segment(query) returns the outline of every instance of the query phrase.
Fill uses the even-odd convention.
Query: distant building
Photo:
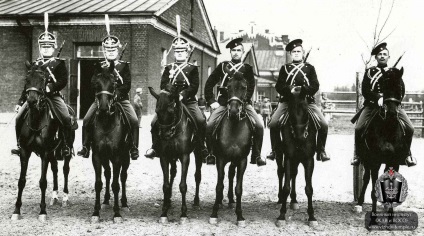
[[[216,67],[216,59],[220,51],[204,5],[203,0],[167,0],[155,1],[143,0],[121,1],[100,1],[96,0],[76,1],[63,0],[49,1],[0,1],[0,43],[2,50],[0,57],[0,62],[3,68],[0,74],[0,112],[12,111],[22,91],[26,74],[25,61],[35,60],[39,55],[37,42],[38,36],[44,31],[43,12],[49,12],[49,31],[57,36],[59,47],[66,39],[61,56],[66,59],[66,63],[69,70],[69,81],[67,86],[63,91],[65,99],[78,113],[79,117],[83,117],[94,99],[94,94],[90,88],[90,80],[93,70],[93,64],[97,61],[104,60],[101,44],[101,40],[106,34],[104,22],[104,14],[109,14],[111,29],[111,34],[118,36],[123,44],[128,44],[122,60],[131,61],[132,86],[130,98],[135,94],[135,89],[141,87],[146,92],[148,86],[159,89],[162,68],[161,61],[170,48],[172,40],[176,35],[176,24],[175,16],[180,14],[182,30],[182,36],[186,37],[195,48],[190,62],[195,63],[199,66],[200,80],[199,96],[202,93],[205,81],[211,69]],[[142,102],[147,109],[146,113],[154,113],[154,108],[156,101],[148,92],[142,94]],[[172,51],[167,58],[167,63],[171,63],[173,56]]]

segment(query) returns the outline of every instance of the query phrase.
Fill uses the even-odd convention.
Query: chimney
[[[217,36],[218,38],[218,29],[217,31],[216,26],[214,26],[213,32],[216,38]]]
[[[220,32],[219,33],[219,41],[223,41],[224,39],[224,32],[222,31]]]
[[[265,33],[268,34],[269,34],[269,29],[265,29]]]

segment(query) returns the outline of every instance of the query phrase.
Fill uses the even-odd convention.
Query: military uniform
[[[297,62],[293,62],[282,66],[280,70],[278,79],[275,87],[277,91],[281,96],[277,109],[274,111],[269,124],[271,140],[271,144],[273,151],[277,151],[282,145],[280,135],[279,121],[280,117],[288,111],[288,103],[291,92],[294,86],[301,86],[301,91],[306,93],[306,98],[308,102],[308,109],[312,111],[319,122],[321,128],[318,130],[317,147],[317,159],[324,161],[329,160],[325,152],[325,147],[328,130],[328,125],[322,113],[315,103],[314,95],[319,89],[319,83],[315,69],[311,64],[301,61]],[[291,51],[296,47],[301,46],[302,40],[294,40],[286,46],[286,50]]]
[[[252,68],[249,64],[245,64],[240,61],[226,61],[219,64],[215,70],[211,74],[205,84],[205,98],[209,105],[217,102],[221,105],[217,109],[212,112],[208,120],[206,128],[206,134],[208,142],[208,147],[211,153],[212,143],[212,135],[213,129],[219,117],[223,115],[227,108],[227,102],[229,98],[225,92],[218,97],[218,100],[215,99],[213,91],[214,87],[219,83],[221,83],[222,87],[226,87],[230,76],[235,73],[241,73],[247,82],[247,93],[244,101],[247,105],[246,110],[247,115],[255,120],[255,124],[256,126],[253,138],[253,145],[251,159],[251,164],[261,163],[258,165],[264,165],[265,163],[260,157],[261,153],[263,138],[264,126],[263,128],[262,122],[259,116],[256,112],[251,104],[251,100],[255,89],[255,81]],[[229,68],[229,72],[227,73],[225,68]]]

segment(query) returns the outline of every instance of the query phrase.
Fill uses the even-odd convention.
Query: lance
[[[406,51],[404,51],[404,53],[400,56],[396,62],[393,67],[395,68],[399,62],[402,58]]]

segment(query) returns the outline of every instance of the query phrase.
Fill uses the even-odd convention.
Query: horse
[[[317,225],[317,221],[314,215],[314,211],[312,201],[313,189],[312,182],[312,178],[314,167],[314,158],[316,147],[316,139],[317,129],[314,125],[313,118],[308,110],[308,104],[306,99],[306,95],[299,87],[295,87],[295,92],[289,97],[288,106],[288,113],[286,113],[286,122],[281,126],[280,131],[283,138],[282,147],[282,153],[277,154],[278,173],[280,185],[279,200],[282,204],[279,217],[277,219],[276,225],[279,227],[285,224],[287,208],[286,209],[288,195],[291,194],[291,202],[290,204],[292,209],[297,209],[298,207],[295,188],[296,178],[298,171],[298,167],[300,163],[304,166],[305,172],[305,181],[306,183],[305,190],[308,200],[308,222],[311,227]],[[281,190],[281,184],[284,176],[284,185]],[[292,186],[289,185],[292,180]]]
[[[126,194],[126,188],[127,172],[130,164],[129,145],[126,141],[128,137],[129,132],[127,128],[130,124],[126,120],[119,102],[116,102],[116,77],[114,73],[114,62],[111,62],[109,68],[105,67],[93,75],[92,84],[95,88],[96,103],[98,109],[91,125],[94,126],[92,140],[92,161],[95,173],[95,188],[96,196],[94,210],[90,222],[95,223],[99,222],[101,205],[100,204],[100,195],[103,185],[101,175],[103,166],[106,183],[106,189],[104,197],[103,206],[105,207],[109,205],[110,195],[110,189],[111,169],[109,163],[112,163],[113,169],[112,189],[114,196],[114,216],[113,220],[116,224],[122,222],[122,217],[120,213],[119,200],[119,190],[120,192],[119,178],[120,176],[122,187],[122,193],[121,202],[123,210],[128,210],[128,206]]]
[[[373,117],[359,144],[357,152],[361,159],[364,167],[363,184],[355,210],[357,212],[361,212],[364,201],[364,196],[371,177],[372,181],[372,189],[371,193],[372,203],[372,212],[376,213],[376,203],[377,199],[375,189],[375,185],[378,178],[378,174],[381,164],[386,164],[385,171],[387,171],[391,166],[394,170],[399,171],[399,166],[404,164],[405,157],[408,155],[409,149],[406,144],[404,137],[404,130],[398,118],[398,114],[400,109],[404,88],[402,79],[403,69],[391,68],[386,72],[382,72],[384,73],[382,78],[383,106],[375,109]]]
[[[209,223],[215,225],[218,221],[218,211],[223,200],[223,195],[225,171],[224,169],[227,163],[230,162],[229,173],[229,186],[228,195],[230,208],[234,205],[233,180],[237,170],[237,180],[235,189],[236,197],[236,205],[235,212],[237,216],[237,225],[243,228],[246,224],[245,219],[242,214],[241,202],[242,194],[243,177],[246,169],[247,161],[247,157],[250,151],[252,132],[252,126],[245,110],[245,104],[244,100],[247,92],[247,81],[236,73],[233,77],[229,79],[227,90],[230,99],[228,101],[228,109],[219,122],[220,124],[216,131],[216,141],[213,143],[216,157],[216,166],[218,175],[216,189],[216,197]]]
[[[20,154],[21,171],[18,183],[18,195],[13,214],[10,220],[17,220],[21,219],[22,194],[25,187],[29,159],[32,153],[36,153],[41,159],[41,177],[39,183],[41,191],[41,196],[40,211],[38,219],[43,222],[47,220],[47,216],[45,199],[47,184],[47,172],[49,163],[51,163],[51,169],[53,173],[53,191],[50,205],[53,205],[58,199],[58,160],[64,160],[63,172],[64,174],[64,195],[62,201],[62,206],[67,206],[68,200],[68,177],[70,170],[69,165],[72,155],[64,156],[61,151],[61,146],[64,145],[62,139],[56,138],[56,134],[59,130],[60,125],[58,120],[53,118],[54,113],[46,95],[46,78],[44,72],[46,65],[40,65],[36,63],[29,63],[28,60],[25,64],[28,70],[25,80],[26,96],[27,94],[28,111],[24,114],[22,127],[19,136],[21,149]],[[74,142],[75,134],[73,130],[71,142]],[[60,131],[58,135],[64,135]]]
[[[179,186],[182,197],[182,202],[180,220],[180,224],[185,224],[187,220],[187,210],[186,201],[187,183],[186,183],[188,168],[190,160],[190,154],[195,148],[195,142],[194,138],[195,132],[195,125],[184,110],[183,103],[179,101],[176,89],[166,90],[161,90],[158,95],[151,86],[149,90],[152,96],[157,99],[156,107],[155,111],[157,115],[157,124],[159,128],[159,133],[161,140],[159,154],[161,166],[163,173],[163,190],[164,198],[160,222],[163,224],[168,223],[168,211],[171,205],[172,188],[175,177],[177,173],[177,160],[181,161],[181,181]],[[199,207],[199,191],[201,179],[201,169],[203,160],[200,154],[195,150],[195,159],[196,169],[195,173],[196,189],[193,206]]]

